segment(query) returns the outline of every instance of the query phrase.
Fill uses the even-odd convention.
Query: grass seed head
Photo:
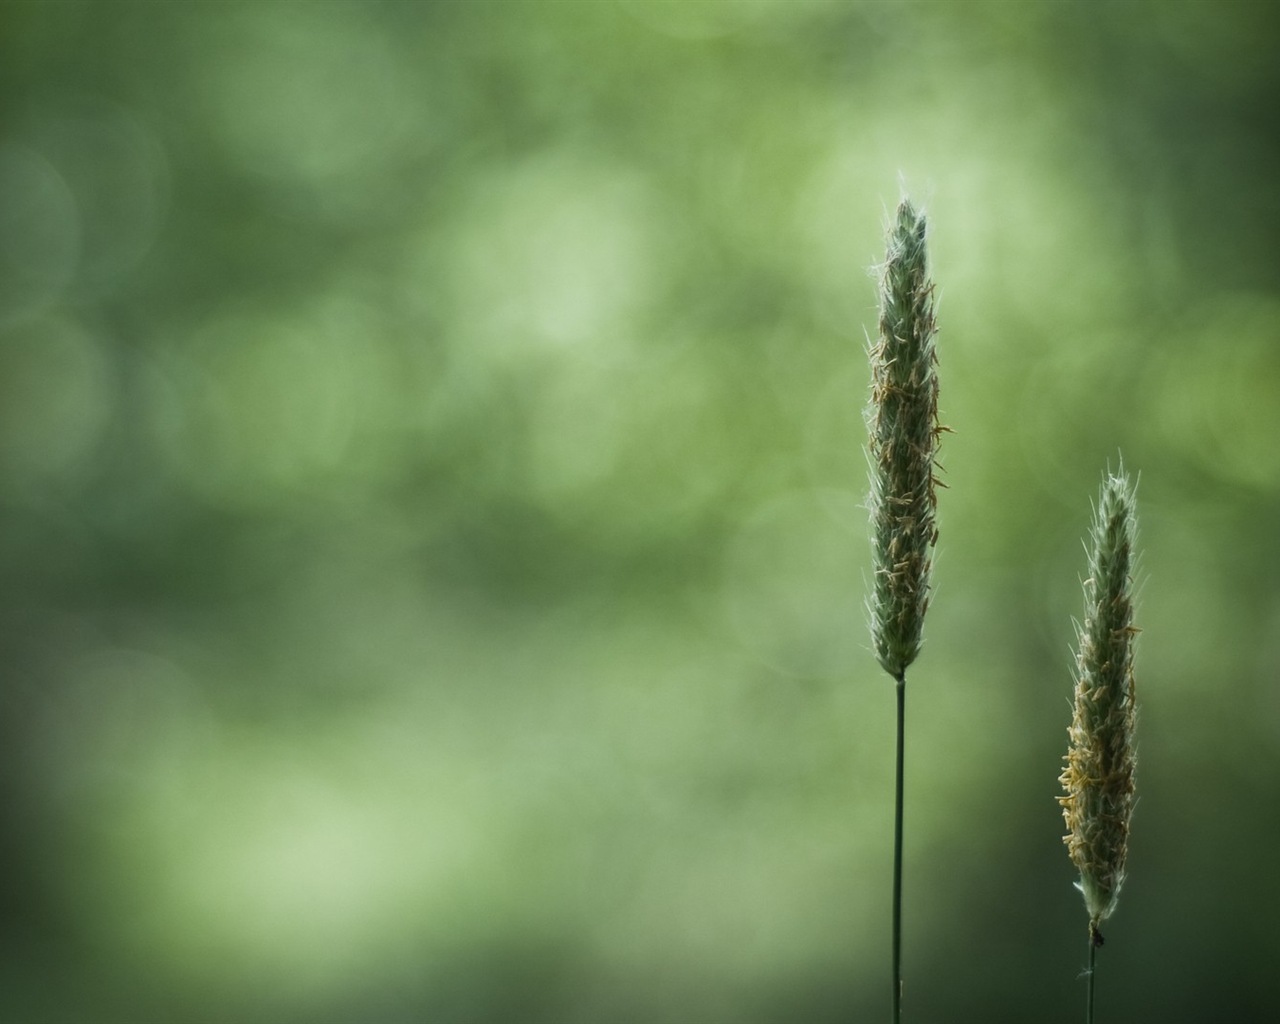
[[[868,417],[872,479],[870,506],[872,524],[874,575],[869,603],[873,646],[881,667],[898,679],[918,655],[922,641],[922,626],[930,595],[931,554],[936,541],[936,456],[940,434],[935,349],[934,290],[927,271],[925,217],[904,199],[889,230],[886,259],[880,274],[878,337],[868,348],[872,371],[872,393]]]
[[[1079,886],[1089,914],[1091,934],[1100,939],[1097,926],[1113,913],[1125,875],[1131,817],[1135,798],[1136,747],[1134,738],[1136,714],[1134,670],[1133,575],[1135,570],[1136,493],[1121,467],[1116,474],[1108,473],[1103,482],[1090,537],[1089,575],[1084,583],[1085,619],[1078,632],[1074,704],[1065,769],[1059,778],[1065,793],[1060,799],[1068,832],[1064,839],[1080,877]]]

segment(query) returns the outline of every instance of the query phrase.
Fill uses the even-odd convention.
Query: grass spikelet
[[[1117,473],[1105,475],[1091,531],[1088,578],[1084,581],[1085,621],[1079,629],[1073,714],[1065,769],[1059,778],[1065,793],[1060,799],[1068,832],[1064,839],[1080,877],[1079,886],[1088,911],[1091,948],[1102,944],[1099,925],[1114,912],[1125,874],[1131,816],[1135,799],[1135,725],[1134,640],[1138,630],[1133,623],[1133,576],[1135,571],[1136,493],[1121,466]]]
[[[938,387],[936,368],[933,286],[926,271],[926,219],[906,199],[899,205],[888,239],[886,259],[881,272],[878,338],[868,351],[873,374],[869,420],[872,479],[870,506],[872,524],[874,573],[870,603],[872,642],[879,664],[897,680],[920,653],[923,622],[930,595],[931,551],[937,541],[935,460],[941,429],[937,423]]]
[[[933,290],[927,271],[925,218],[904,199],[889,230],[885,263],[881,269],[878,336],[868,352],[872,370],[872,393],[868,420],[872,477],[870,503],[873,555],[873,579],[869,604],[873,645],[879,664],[894,678],[897,704],[892,932],[893,1022],[901,1021],[902,980],[901,953],[905,718],[905,671],[921,650],[923,622],[930,596],[931,552],[937,541],[935,464],[941,429],[937,421],[938,398]]]

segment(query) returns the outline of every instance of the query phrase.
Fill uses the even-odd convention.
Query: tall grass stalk
[[[1096,952],[1104,944],[1100,926],[1114,912],[1125,874],[1131,818],[1135,797],[1136,746],[1134,737],[1136,717],[1134,666],[1133,580],[1136,564],[1136,492],[1121,467],[1104,478],[1091,532],[1088,576],[1084,582],[1085,622],[1078,630],[1074,707],[1065,769],[1059,778],[1065,793],[1059,797],[1068,831],[1064,839],[1081,880],[1077,883],[1089,914],[1086,1022],[1093,1024]]]
[[[886,258],[880,273],[878,337],[868,348],[873,380],[868,420],[872,477],[870,503],[873,555],[873,577],[869,607],[873,648],[880,664],[895,681],[897,706],[892,934],[893,1022],[900,1023],[902,993],[901,938],[906,670],[921,650],[923,620],[929,603],[932,548],[936,545],[936,453],[942,428],[937,421],[938,387],[936,368],[933,286],[927,274],[926,219],[905,199],[899,206],[888,234]]]

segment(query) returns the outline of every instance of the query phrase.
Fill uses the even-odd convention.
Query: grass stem
[[[921,650],[923,619],[929,603],[932,556],[938,533],[936,524],[937,450],[942,428],[938,423],[933,284],[928,277],[925,218],[904,198],[898,209],[887,240],[885,262],[881,269],[878,338],[868,349],[872,372],[871,406],[868,417],[872,473],[870,501],[874,573],[869,603],[871,632],[877,661],[896,683],[897,720],[892,928],[893,1023],[900,1024],[903,983],[901,963],[905,705],[905,671]]]
[[[903,839],[905,707],[905,671],[895,676],[897,714],[894,846],[892,925],[893,1013],[893,1024],[900,1024],[902,991],[901,944]]]
[[[1101,942],[1101,937],[1091,925],[1089,932],[1089,945],[1087,979],[1087,995],[1086,1024],[1093,1024],[1094,1016],[1095,973],[1096,951]]]
[[[1134,641],[1139,630],[1134,624],[1133,577],[1137,561],[1135,489],[1120,465],[1116,473],[1106,473],[1095,510],[1089,549],[1089,573],[1084,582],[1085,622],[1078,630],[1075,696],[1066,764],[1060,778],[1065,794],[1059,798],[1068,832],[1064,840],[1081,877],[1076,887],[1081,891],[1089,917],[1089,951],[1086,1024],[1092,1024],[1094,1013],[1096,949],[1104,943],[1098,926],[1114,913],[1125,875],[1132,813],[1135,801],[1136,697],[1134,674]]]

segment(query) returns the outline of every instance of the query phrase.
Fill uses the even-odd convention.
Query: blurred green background
[[[837,1022],[888,1018],[893,695],[865,639],[865,355],[884,220],[905,189],[930,213],[946,437],[936,597],[909,689],[905,972],[912,1021],[1079,1021],[1087,929],[1056,806],[1090,501],[1109,460],[1142,474],[1141,761],[1130,879],[1099,961],[1099,1013],[1109,1020],[1258,1021],[1273,1013],[1280,905],[1280,528],[1280,15],[1257,3],[871,3],[828,0],[259,3],[6,3],[0,10],[0,896],[0,1018],[16,1022]]]

